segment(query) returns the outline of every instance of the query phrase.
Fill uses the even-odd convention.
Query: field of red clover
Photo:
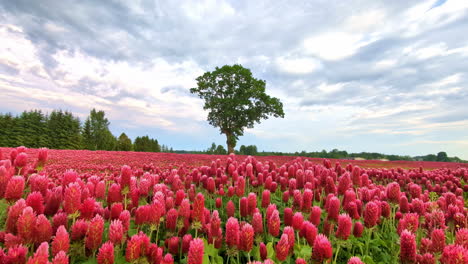
[[[0,263],[154,263],[158,264],[181,263],[191,264],[222,263],[389,263],[449,263],[468,264],[468,164],[432,162],[329,160],[282,156],[268,157],[199,155],[162,153],[31,149],[19,148],[0,148]]]

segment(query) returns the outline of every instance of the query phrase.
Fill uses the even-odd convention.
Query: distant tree
[[[153,152],[159,152],[161,151],[160,146],[157,140],[155,139],[151,139],[151,144],[152,148],[151,148]],[[173,152],[172,146],[170,149],[171,152]]]
[[[146,152],[159,152],[161,151],[161,147],[156,139],[152,139],[148,136],[145,136],[141,137],[137,137],[134,142],[134,149],[135,151]],[[167,152],[169,150],[167,149],[163,149]]]
[[[239,154],[244,155],[245,155],[245,147],[246,149],[245,145],[241,145],[239,149]]]
[[[206,152],[209,154],[215,154],[216,149],[217,147],[215,143],[213,142],[210,147],[211,148],[208,148]]]
[[[129,138],[128,137],[125,133],[121,133],[121,134],[118,139],[117,146],[117,150],[124,151],[128,151],[132,150],[132,146],[133,147],[131,139]]]
[[[247,146],[243,145],[242,144],[239,150],[239,154],[244,155],[256,155],[258,154],[257,147],[254,145],[249,145]]]
[[[149,150],[148,142],[146,142],[145,137],[136,137],[134,143],[134,150],[139,152],[143,152],[147,151],[148,148]]]
[[[423,161],[437,161],[437,156],[434,154],[429,154],[425,156],[423,156]]]
[[[117,140],[112,134],[109,129],[110,122],[105,117],[105,111],[97,111],[93,108],[85,122],[82,133],[84,148],[92,150],[113,150],[117,145]]]
[[[30,111],[25,111],[17,118],[17,122],[15,127],[13,131],[16,135],[17,140],[16,145],[21,145],[32,148],[47,147],[49,144],[48,140],[47,121],[47,117],[43,114],[41,110],[34,110]]]
[[[79,118],[73,116],[73,114],[69,112],[60,110],[53,110],[49,116],[47,122],[49,143],[48,147],[54,149],[77,149],[81,148],[81,141],[80,126],[81,126]]]
[[[283,106],[279,99],[270,96],[265,93],[266,82],[253,77],[251,71],[239,65],[226,65],[220,68],[216,67],[213,72],[207,72],[197,78],[197,87],[189,89],[191,93],[196,94],[201,98],[205,100],[204,109],[209,110],[208,117],[208,122],[215,127],[219,128],[221,133],[226,135],[228,152],[233,154],[238,138],[243,135],[245,128],[253,128],[255,123],[260,123],[261,119],[266,119],[270,116],[279,117],[284,117]]]
[[[17,118],[12,115],[11,113],[6,113],[8,114],[0,114],[0,146],[5,147],[14,147],[19,146],[18,142],[17,135],[15,132],[17,124]]]
[[[222,155],[228,154],[227,153],[227,152],[225,148],[221,145],[219,145],[216,147],[215,154]]]
[[[103,150],[116,150],[117,148],[118,141],[116,137],[109,131],[111,130],[107,130],[106,132],[105,130],[103,141]]]
[[[81,138],[82,136],[82,148],[85,149],[90,149],[88,150],[94,149],[95,146],[93,146],[92,138],[91,123],[89,116],[85,121],[83,126],[82,129]]]
[[[446,152],[439,152],[437,155],[437,159],[435,160],[442,162],[446,162],[448,161],[448,157]]]

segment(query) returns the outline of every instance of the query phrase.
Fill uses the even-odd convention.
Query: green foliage
[[[214,154],[216,150],[216,144],[213,142],[210,148],[207,149],[206,153],[209,154]]]
[[[37,148],[42,147],[46,147],[50,145],[50,139],[48,127],[48,116],[43,114],[40,110],[23,111],[20,115],[15,117],[10,114],[0,115],[0,146],[13,147],[22,145],[28,147]]]
[[[446,152],[439,152],[437,155],[437,161],[444,162],[448,161],[448,157]]]
[[[250,145],[246,146],[242,145],[241,146],[239,150],[239,154],[244,155],[256,155],[258,154],[257,147],[254,145]]]
[[[429,154],[425,156],[422,158],[424,161],[437,161],[437,156],[433,154]]]
[[[312,252],[312,248],[308,245],[301,245],[295,244],[294,249],[294,254],[297,258],[310,259]]]
[[[13,117],[11,113],[6,113],[8,114],[0,114],[0,146],[13,147],[17,146],[17,136],[18,136],[15,132],[15,128],[17,124],[17,118]]]
[[[171,153],[175,151],[172,149],[172,147],[167,146],[163,144],[163,145],[160,146],[161,153],[162,152],[167,153]]]
[[[227,150],[221,145],[219,145],[216,147],[215,154],[221,155],[223,155],[227,154]]]
[[[220,256],[219,251],[219,250],[214,247],[213,244],[209,244],[207,240],[204,238],[202,238],[202,239],[204,243],[204,248],[203,263],[205,263],[210,264],[208,263],[217,264],[223,264],[224,259]]]
[[[49,143],[48,147],[54,149],[81,149],[80,119],[73,116],[70,112],[59,110],[60,111],[54,110],[49,116],[47,124],[48,130]]]
[[[208,122],[215,127],[219,128],[221,133],[226,135],[228,150],[229,153],[234,152],[234,148],[239,137],[243,135],[245,128],[253,128],[255,123],[260,123],[261,119],[266,119],[270,116],[279,117],[284,117],[283,106],[279,99],[270,96],[265,93],[266,82],[253,77],[251,71],[239,65],[226,65],[220,68],[217,66],[213,72],[207,72],[197,78],[197,87],[189,89],[191,93],[196,94],[201,98],[205,100],[204,109],[209,111],[208,116]]]
[[[3,228],[5,224],[8,212],[8,208],[9,206],[8,202],[4,199],[0,199],[0,227],[2,227]]]
[[[134,149],[135,151],[144,152],[160,152],[161,150],[161,148],[157,140],[155,139],[149,138],[148,136],[144,136],[142,137],[137,137],[134,142]]]
[[[31,111],[24,111],[17,120],[14,130],[16,133],[17,144],[30,147],[35,148],[43,147],[48,145],[47,128],[47,117],[39,110],[33,110]]]
[[[213,142],[210,148],[206,150],[206,153],[209,154],[223,155],[227,154],[227,152],[225,148],[221,145],[217,145]]]
[[[128,151],[132,150],[133,146],[131,139],[124,133],[123,133],[119,136],[117,144],[117,150],[124,151]]]
[[[59,110],[54,110],[48,115],[44,114],[39,110],[24,111],[19,116],[14,116],[10,113],[0,114],[0,147],[12,147],[23,146],[33,148],[47,147],[53,149],[78,149],[101,150],[119,150],[128,151],[133,149],[133,145],[131,139],[123,132],[118,139],[110,132],[109,127],[110,123],[106,117],[104,111],[97,111],[93,108],[82,126],[78,117],[75,117],[71,112]],[[148,151],[157,152],[161,151],[158,141],[145,136],[141,138],[136,138],[140,141],[135,144],[139,151]]]
[[[87,118],[82,129],[82,135],[83,141],[82,145],[84,149],[91,149],[93,148],[91,140],[92,136],[91,127],[91,122],[89,118]]]
[[[86,120],[83,130],[83,138],[84,148],[92,150],[112,150],[116,149],[117,145],[117,140],[112,134],[109,129],[110,122],[105,117],[105,111],[97,111],[94,109],[92,109],[89,116]]]

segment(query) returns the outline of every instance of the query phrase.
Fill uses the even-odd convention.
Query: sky
[[[338,149],[356,153],[361,151],[408,155],[421,155],[446,151],[448,155],[468,159],[468,0],[415,1],[411,0],[380,1],[322,0],[282,1],[207,0],[191,1],[106,1],[0,0],[0,112],[19,113],[24,110],[37,109],[49,112],[55,109],[69,110],[84,120],[92,108],[104,110],[111,123],[110,130],[117,136],[124,132],[132,138],[147,135],[175,149],[196,150],[208,149],[212,142],[225,145],[225,137],[207,123],[202,100],[189,92],[189,88],[196,86],[195,78],[217,66],[240,64],[252,71],[254,77],[267,81],[266,92],[284,103],[285,118],[269,118],[245,132],[236,146],[255,144],[261,151],[316,151]]]

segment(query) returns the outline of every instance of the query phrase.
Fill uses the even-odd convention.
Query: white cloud
[[[318,70],[318,69],[322,68],[321,62],[313,58],[305,58],[307,57],[299,58],[293,58],[280,56],[276,61],[277,65],[280,70],[288,73],[299,74],[306,74],[311,73]]]
[[[322,83],[318,86],[318,90],[323,93],[333,93],[342,90],[346,83],[340,83],[332,84]]]
[[[404,130],[388,129],[384,129],[380,128],[382,129],[374,129],[366,130],[365,133],[376,134],[395,135],[416,135],[416,136],[424,134],[424,131],[412,130]]]
[[[460,82],[462,78],[463,74],[461,73],[457,73],[446,77],[436,82],[431,83],[423,85],[424,86],[426,86],[436,88],[447,87],[445,86],[456,84]]]
[[[366,40],[363,35],[357,34],[353,34],[342,32],[329,32],[307,38],[303,43],[304,51],[308,54],[312,54],[317,56],[323,59],[332,61],[344,59],[354,54],[362,47],[367,45],[374,40]]]
[[[144,67],[140,65],[131,65],[126,62],[103,61],[93,57],[88,56],[78,52],[71,54],[67,52],[60,52],[55,57],[59,64],[56,70],[65,76],[58,82],[63,86],[79,86],[82,79],[94,81],[97,85],[93,85],[94,92],[102,94],[104,96],[115,96],[124,91],[134,95],[146,98],[145,102],[150,103],[153,99],[162,104],[157,107],[167,117],[171,116],[176,117],[181,115],[181,113],[172,111],[174,107],[179,108],[184,105],[187,109],[198,106],[197,100],[184,94],[163,93],[162,89],[168,87],[180,87],[187,90],[192,87],[196,86],[195,78],[204,72],[193,60],[185,61],[181,63],[171,64],[163,59],[155,59],[150,67]],[[184,114],[196,120],[204,119],[205,115],[203,111],[197,108]],[[132,107],[136,101],[127,101]],[[136,104],[145,103],[142,101]]]
[[[377,30],[384,24],[387,19],[385,10],[381,9],[375,9],[373,10],[365,10],[364,12],[351,16],[346,19],[345,25],[350,31],[362,33]]]
[[[1,99],[11,101],[15,97],[24,98],[30,106],[37,105],[36,101],[43,101],[58,108],[65,108],[69,106],[80,109],[84,113],[95,107],[104,110],[111,119],[126,120],[139,126],[146,125],[159,126],[164,129],[177,130],[183,130],[182,127],[170,120],[174,118],[186,118],[196,121],[206,120],[206,114],[202,109],[199,100],[186,94],[176,94],[172,91],[163,92],[162,89],[168,87],[179,87],[184,90],[196,86],[195,78],[204,72],[192,59],[179,63],[170,63],[161,58],[154,59],[150,66],[132,65],[125,61],[106,61],[87,55],[79,50],[72,52],[61,50],[52,55],[58,64],[54,69],[50,69],[57,77],[53,79],[46,73],[39,57],[36,46],[26,38],[21,28],[3,24],[0,28],[0,37],[6,41],[0,42],[0,63],[16,68],[21,71],[18,77],[0,73],[0,85]],[[110,96],[118,96],[122,91],[145,99],[138,99],[127,97],[120,98],[117,102],[106,99]],[[82,80],[92,81],[90,91],[84,90]],[[16,109],[20,111],[25,109]]]
[[[377,107],[377,109],[364,109],[358,114],[354,116],[354,120],[371,119],[383,119],[387,117],[401,113],[412,111],[424,110],[428,110],[433,108],[433,106],[428,104],[425,102],[414,102],[410,103],[406,103],[395,105],[391,108],[385,108]]]
[[[215,18],[216,19],[221,19],[235,14],[235,9],[228,3],[224,1],[210,0],[204,0],[200,1],[195,1],[191,2],[191,1],[184,2],[182,8],[187,16],[192,19],[197,20],[204,20],[208,17],[211,19]]]
[[[37,55],[38,51],[36,47],[25,35],[23,31],[20,27],[14,25],[8,24],[0,24],[0,63],[8,65],[20,71],[29,71],[35,68],[42,69],[42,63],[38,60]],[[44,74],[43,70],[40,72]]]
[[[67,32],[67,29],[55,23],[48,21],[50,22],[45,23],[45,25],[44,26],[46,30],[51,31],[55,33],[63,33]]]
[[[398,62],[396,59],[384,59],[386,60],[381,60],[376,63],[375,66],[377,70],[386,70],[388,69],[396,66]]]
[[[453,88],[443,89],[439,89],[428,91],[427,95],[444,95],[455,94],[459,93],[462,89],[462,87],[451,87]]]
[[[441,56],[447,54],[447,47],[445,43],[439,43],[437,44],[421,48],[415,51],[414,54],[418,59],[427,59],[432,57]]]
[[[407,10],[400,21],[401,28],[404,29],[404,35],[407,37],[412,37],[421,34],[426,31],[443,26],[460,18],[461,17],[466,16],[468,8],[468,1],[460,0],[455,0],[447,1],[442,5],[434,8],[430,8],[439,0],[435,0],[431,1],[426,1]]]

